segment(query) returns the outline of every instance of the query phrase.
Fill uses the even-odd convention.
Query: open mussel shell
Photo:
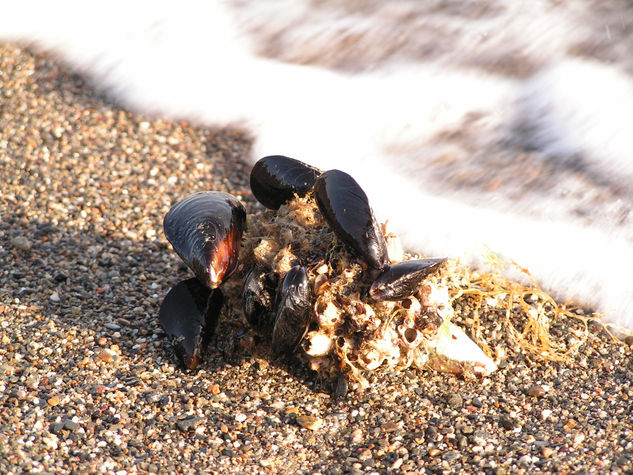
[[[223,303],[223,296],[220,289],[210,289],[205,286],[195,277],[181,282],[172,287],[164,299],[159,312],[159,320],[164,331],[172,340],[175,352],[179,359],[186,368],[193,369],[198,365],[201,359],[201,353],[215,331]]]
[[[250,177],[250,184],[252,192],[256,199],[266,207],[270,209],[277,210],[283,204],[292,199],[294,195],[303,196],[313,189],[316,178],[320,175],[321,171],[298,160],[279,155],[265,157],[259,160],[252,169]]]
[[[372,268],[382,270],[388,266],[389,261],[386,241],[374,216],[365,193],[357,182],[347,173],[337,170],[329,170],[317,178],[314,189],[318,206],[326,221],[341,241],[351,248]]]
[[[273,310],[275,297],[276,279],[271,275],[262,267],[254,267],[246,278],[242,290],[242,301],[245,315],[250,325],[259,333],[270,337],[272,333],[273,319]]]
[[[174,249],[201,282],[210,288],[217,288],[234,270],[237,265],[242,235],[246,225],[246,210],[238,199],[229,194],[215,191],[207,191],[193,194],[174,204],[164,218],[164,233]]]
[[[418,289],[421,283],[425,278],[439,269],[442,264],[446,261],[446,258],[436,258],[432,259],[421,259],[406,261],[393,265],[380,274],[372,284],[369,291],[369,295],[375,300],[401,300],[414,294]]]
[[[272,339],[272,351],[276,355],[293,351],[307,331],[310,317],[310,289],[306,269],[300,266],[295,266],[289,270],[284,279],[280,291],[274,323]]]

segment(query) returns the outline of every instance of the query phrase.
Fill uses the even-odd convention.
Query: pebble
[[[517,425],[516,421],[509,417],[504,415],[499,418],[499,425],[502,427],[507,430],[511,430],[517,427]]]
[[[53,292],[49,297],[49,299],[53,302],[60,302],[61,299],[58,293],[59,292]]]
[[[527,394],[530,396],[535,397],[539,397],[544,396],[546,392],[545,388],[541,385],[531,385],[527,390]]]
[[[382,425],[382,430],[385,432],[393,432],[399,430],[399,426],[398,423],[394,422],[388,422]]]
[[[176,425],[180,431],[186,431],[194,429],[204,420],[202,417],[197,416],[195,417],[189,417],[185,419],[177,421]]]
[[[80,425],[76,422],[69,419],[66,419],[63,424],[64,428],[70,431],[74,431],[78,429],[79,429]]]
[[[51,432],[55,434],[59,434],[64,429],[65,423],[66,422],[60,421],[59,422],[55,422],[51,427]]]
[[[308,429],[312,431],[318,430],[323,424],[323,420],[317,417],[304,415],[299,415],[296,419],[297,423],[302,427]]]
[[[110,350],[106,349],[101,349],[96,352],[95,356],[97,360],[104,362],[109,363],[113,362],[116,355],[115,353]]]
[[[52,407],[54,407],[60,404],[60,398],[57,396],[53,396],[47,400],[47,404]]]
[[[10,242],[12,246],[16,248],[22,250],[26,250],[24,251],[31,249],[32,245],[32,244],[29,239],[24,236],[17,236],[13,238],[12,238]]]
[[[456,393],[453,393],[448,396],[448,400],[447,401],[448,403],[452,408],[459,409],[463,406],[463,399],[460,395]]]

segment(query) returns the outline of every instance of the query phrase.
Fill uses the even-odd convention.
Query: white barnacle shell
[[[274,257],[279,251],[279,245],[274,239],[269,239],[263,238],[253,250],[253,255],[258,265],[263,266],[268,266]]]
[[[297,259],[296,255],[287,247],[283,247],[274,257],[272,267],[274,272],[283,277],[294,265]]]
[[[341,310],[329,299],[319,297],[315,303],[314,307],[317,321],[319,328],[327,330],[333,329],[340,322],[341,316]]]
[[[411,296],[402,300],[400,304],[406,311],[406,314],[409,316],[413,315],[420,314],[422,310],[422,306],[417,298]]]
[[[354,321],[356,326],[364,331],[372,331],[377,329],[380,323],[379,319],[377,320],[374,309],[369,305],[360,301],[354,301],[347,307],[351,309],[350,316]]]
[[[358,361],[361,366],[365,369],[371,371],[376,369],[384,362],[385,358],[384,353],[373,347],[369,347],[359,355]]]
[[[453,310],[451,304],[447,286],[433,284],[428,286],[422,294],[422,305],[427,308],[434,308],[439,316],[445,319],[453,315]]]
[[[312,357],[325,356],[330,352],[333,346],[332,338],[329,335],[319,331],[311,331],[306,336],[303,344],[305,353]]]
[[[399,337],[393,328],[388,328],[383,331],[376,333],[376,338],[365,341],[359,353],[359,362],[366,370],[373,370],[377,368],[386,361],[388,366],[394,367],[398,362],[401,356],[400,349],[398,343]]]
[[[423,342],[424,336],[422,332],[411,326],[405,325],[399,325],[397,329],[398,333],[400,337],[400,341],[403,346],[410,349],[419,347],[418,346]]]

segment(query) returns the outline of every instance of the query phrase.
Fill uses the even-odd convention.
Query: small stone
[[[30,241],[24,236],[17,236],[12,239],[11,240],[11,245],[16,248],[22,250],[27,250],[31,249],[32,245]]]
[[[461,455],[459,452],[455,451],[449,451],[443,455],[443,459],[449,462],[450,462],[461,457]]]
[[[114,331],[118,331],[122,328],[118,325],[113,323],[105,323],[104,326],[108,329]]]
[[[354,444],[358,444],[362,442],[363,440],[363,433],[361,429],[358,428],[353,431],[351,435],[352,437],[352,441]]]
[[[553,448],[549,447],[543,447],[541,450],[543,457],[547,458],[551,457],[554,453],[555,451]]]
[[[178,421],[176,424],[179,430],[184,432],[193,429],[202,422],[203,418],[198,416],[193,417],[189,417],[185,419]]]
[[[111,351],[106,349],[100,349],[95,355],[95,359],[107,363],[113,362],[115,354]]]
[[[514,420],[509,417],[505,416],[501,416],[499,420],[499,425],[505,429],[507,430],[511,430],[515,428],[516,427],[516,423]]]
[[[398,424],[395,422],[388,422],[382,425],[382,430],[385,432],[393,432],[398,430],[399,428]]]
[[[311,416],[297,416],[296,420],[298,424],[302,427],[312,431],[316,430],[322,426],[323,420],[317,417]]]
[[[527,393],[529,396],[536,397],[540,397],[544,395],[546,391],[545,392],[545,388],[541,385],[532,385],[527,389]]]
[[[532,463],[532,459],[531,456],[526,454],[521,457],[520,457],[518,461],[519,465],[524,466],[530,465]]]
[[[65,274],[61,272],[56,272],[53,278],[56,282],[63,282],[67,280],[68,276]]]
[[[451,393],[453,394],[450,394],[447,401],[450,407],[454,408],[455,409],[460,409],[463,405],[463,399],[460,395],[456,393]]]
[[[49,298],[52,302],[58,302],[60,301],[60,297],[58,293],[56,292],[52,293]]]
[[[57,434],[58,434],[63,430],[64,426],[64,422],[63,422],[60,421],[53,424],[52,423],[51,429],[50,429],[52,433]]]
[[[74,431],[78,429],[79,428],[79,424],[69,419],[68,419],[64,421],[64,428],[70,431]]]
[[[47,400],[48,405],[52,407],[54,407],[60,404],[60,398],[57,396],[53,396]]]

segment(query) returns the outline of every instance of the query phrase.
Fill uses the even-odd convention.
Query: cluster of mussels
[[[249,231],[243,240],[247,214],[242,204],[229,194],[214,191],[193,194],[174,205],[164,218],[165,236],[196,277],[175,285],[166,296],[160,310],[160,320],[164,330],[173,339],[176,352],[186,367],[193,368],[198,364],[202,350],[215,330],[223,301],[220,285],[239,267],[250,270],[245,278],[241,294],[245,316],[254,330],[270,343],[274,355],[295,352],[324,377],[335,379],[342,376],[365,385],[363,372],[384,368],[428,368],[470,375],[485,375],[497,369],[495,363],[458,327],[451,323],[452,310],[447,289],[436,275],[447,259],[406,259],[397,237],[378,224],[363,190],[351,176],[339,170],[321,171],[297,160],[282,156],[268,156],[258,161],[252,169],[250,183],[254,197],[268,209],[249,218]]]

